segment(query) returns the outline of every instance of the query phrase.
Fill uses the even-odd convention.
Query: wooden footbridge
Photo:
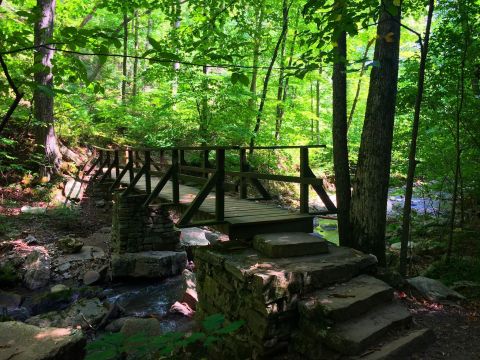
[[[138,190],[149,195],[142,206],[156,205],[176,208],[181,214],[176,227],[213,226],[233,238],[249,238],[258,233],[293,231],[313,232],[312,216],[336,213],[336,208],[325,191],[322,179],[317,179],[309,165],[309,149],[326,147],[322,144],[313,146],[274,146],[254,147],[253,151],[287,149],[299,151],[300,165],[299,176],[291,176],[257,172],[247,161],[247,152],[251,148],[239,147],[175,147],[155,149],[116,148],[112,149],[93,147],[94,154],[88,165],[87,175],[96,169],[92,179],[102,182],[111,181],[110,192],[123,187],[122,197]],[[272,196],[260,180],[300,184],[300,208],[297,213],[271,204]],[[309,212],[309,189],[311,185],[326,207],[326,211],[314,213]]]

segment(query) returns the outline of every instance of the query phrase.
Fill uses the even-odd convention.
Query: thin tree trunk
[[[315,129],[315,133],[316,141],[317,145],[320,144],[320,93],[320,80],[316,79],[316,110]],[[322,69],[319,69],[319,75],[321,75]]]
[[[314,86],[312,81],[310,84],[310,93],[311,113],[313,114],[316,113],[314,104],[315,100],[314,95]],[[313,115],[312,115],[310,125],[310,136],[312,143],[314,140],[314,119]]]
[[[135,55],[138,56],[139,42],[139,21],[138,10],[135,10],[134,13],[135,22],[134,29],[134,45]],[[137,97],[138,77],[138,65],[139,61],[138,58],[134,58],[133,73],[133,82],[132,93],[133,97]]]
[[[348,156],[348,141],[347,134],[348,130],[347,121],[347,80],[346,65],[347,49],[346,32],[341,32],[336,40],[337,44],[335,57],[336,57],[333,67],[332,85],[333,87],[333,127],[332,131],[333,141],[333,153],[336,193],[339,240],[340,246],[351,246],[350,235],[350,216],[349,216],[351,196],[351,187]],[[317,93],[319,93],[319,87],[317,87]]]
[[[394,0],[383,0],[381,13],[377,28],[378,37],[375,46],[374,58],[379,65],[372,68],[370,78],[370,84],[356,173],[354,181],[351,204],[352,242],[353,246],[367,253],[375,254],[380,265],[385,266],[385,240],[386,214],[393,134],[398,77],[400,28],[400,7],[395,15],[391,14],[386,10],[394,6]]]
[[[53,88],[52,60],[54,55],[54,50],[46,47],[41,47],[41,45],[51,43],[53,36],[54,26],[55,10],[56,4],[55,0],[37,0],[37,5],[38,17],[34,29],[34,45],[38,47],[34,57],[34,65],[43,64],[43,69],[34,73],[34,80],[37,85],[34,91],[34,117],[38,121],[39,125],[36,130],[36,143],[42,147],[41,151],[45,156],[45,165],[40,168],[40,175],[49,179],[54,174],[58,173],[61,161],[61,157],[55,132],[54,123],[54,101],[51,92]]]
[[[282,43],[280,53],[280,65],[279,80],[277,92],[276,120],[275,125],[275,140],[277,143],[280,137],[280,132],[281,120],[283,116],[284,111],[282,99],[285,83],[284,73],[285,57],[285,53],[287,36],[285,36]],[[287,33],[288,31],[288,23],[287,25]]]
[[[122,74],[123,75],[121,89],[121,95],[122,103],[124,104],[126,103],[126,99],[127,77],[127,66],[128,44],[128,16],[126,10],[124,14],[123,29],[123,53]]]
[[[92,19],[97,10],[98,6],[99,5],[95,5],[92,9],[89,14],[86,15],[79,26],[79,28],[82,28],[86,26]]]
[[[0,64],[2,68],[4,74],[10,87],[13,91],[15,95],[15,99],[10,106],[5,115],[4,115],[0,124],[0,135],[4,128],[13,114],[19,103],[25,94],[19,91],[9,73],[8,68],[4,60],[2,55],[0,53]]]
[[[289,53],[289,59],[287,67],[289,68],[292,66],[296,40],[298,32],[297,27],[298,29],[298,23],[300,15],[300,11],[298,11],[295,22],[295,28],[293,37]],[[288,75],[285,79],[285,80],[283,88],[282,103],[282,112],[281,116],[279,120],[279,134],[280,132],[282,127],[283,120],[285,111],[285,107],[286,101],[288,94],[289,79]],[[278,135],[280,138],[280,134]]]
[[[272,57],[264,79],[262,95],[260,101],[259,109],[257,114],[255,127],[253,133],[253,135],[250,140],[250,149],[249,151],[252,155],[255,141],[255,137],[257,136],[259,131],[264,108],[267,94],[268,90],[268,86],[273,66],[276,60],[281,43],[286,35],[287,30],[288,26],[288,19],[289,7],[286,0],[283,0],[283,20],[281,33],[276,43]]]
[[[175,19],[173,23],[173,27],[175,36],[176,36],[177,32],[180,27],[181,23],[181,5],[179,0],[175,0],[173,7],[174,6]],[[180,63],[178,62],[174,62],[173,64],[174,78],[172,84],[172,96],[175,98],[178,92],[178,72],[180,68]],[[175,111],[175,103],[174,101],[173,108]]]
[[[403,217],[401,243],[400,260],[400,265],[399,269],[401,275],[405,276],[407,271],[407,256],[410,231],[411,213],[411,203],[413,192],[413,186],[416,164],[417,164],[416,155],[418,131],[419,127],[421,107],[424,89],[425,71],[428,52],[431,25],[434,8],[434,0],[429,0],[429,7],[424,41],[421,50],[421,55],[418,78],[417,91],[412,129],[409,158],[409,163],[407,175],[404,206],[403,211]]]
[[[207,143],[208,125],[210,115],[208,105],[208,96],[207,98],[208,90],[208,77],[207,79],[208,71],[208,66],[203,66],[203,73],[204,77],[202,80],[202,88],[203,94],[201,99],[200,108],[200,117],[199,132],[201,140],[201,145],[206,147]]]
[[[253,62],[252,77],[251,81],[250,88],[251,97],[248,102],[248,107],[252,110],[252,114],[256,109],[257,103],[256,99],[257,93],[257,88],[258,68],[260,52],[261,40],[261,33],[263,24],[264,12],[264,3],[265,2],[261,1],[259,7],[256,8],[256,26],[254,34],[253,51]],[[251,119],[248,115],[245,122],[245,128],[250,129],[251,125]]]
[[[375,40],[375,38],[369,40],[365,49],[364,55],[363,56],[363,60],[361,68],[359,75],[359,79],[357,85],[356,92],[353,100],[351,109],[349,114],[347,126],[347,132],[349,128],[350,128],[358,101],[361,89],[362,82],[366,67],[366,59],[371,46]]]
[[[458,187],[461,162],[461,152],[462,152],[460,140],[460,134],[461,114],[463,109],[465,90],[465,67],[469,43],[466,37],[465,39],[460,68],[460,75],[459,84],[460,92],[458,96],[458,104],[456,114],[455,143],[455,149],[456,153],[455,162],[455,172],[450,219],[450,223],[449,225],[450,229],[448,241],[448,246],[446,258],[447,262],[449,262],[451,258],[453,245],[453,235],[455,226],[456,208],[458,197]],[[469,36],[470,35],[466,32],[465,37]]]

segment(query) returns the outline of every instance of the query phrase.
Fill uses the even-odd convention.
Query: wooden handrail
[[[123,192],[122,196],[128,195],[134,188],[136,183],[144,176],[146,190],[148,196],[143,205],[148,207],[170,180],[172,187],[172,205],[180,205],[180,193],[179,178],[189,178],[202,180],[203,186],[182,216],[179,222],[179,226],[188,226],[193,217],[208,196],[211,191],[215,191],[215,223],[223,223],[225,218],[225,176],[235,177],[239,178],[238,190],[241,199],[248,199],[247,183],[253,186],[264,199],[269,201],[272,197],[269,192],[259,180],[268,180],[281,182],[296,183],[300,185],[300,213],[309,214],[309,186],[315,190],[325,204],[330,213],[336,212],[336,208],[329,198],[323,186],[323,180],[316,178],[309,165],[309,149],[325,148],[325,145],[301,145],[297,146],[258,146],[253,148],[258,150],[293,149],[299,149],[300,171],[299,176],[281,175],[254,172],[248,162],[247,151],[250,147],[230,146],[214,146],[149,148],[120,147],[109,149],[93,146],[99,158],[93,163],[100,167],[95,177],[102,172],[101,181],[111,177],[111,172],[115,171],[116,178],[110,189],[114,191],[128,171],[130,179],[128,186]],[[225,164],[226,151],[238,150],[240,171],[227,170]],[[185,156],[185,151],[201,151],[200,166],[188,165]],[[151,154],[156,151],[160,151],[160,158],[164,159],[165,150],[171,152],[171,163],[166,172],[162,171],[167,162],[155,163],[155,159]],[[151,175],[162,175],[159,182],[152,191]],[[120,167],[120,151],[125,151],[128,160],[124,166]],[[215,165],[209,163],[209,152],[215,152]],[[190,173],[199,173],[195,177]],[[103,172],[106,165],[107,171]]]

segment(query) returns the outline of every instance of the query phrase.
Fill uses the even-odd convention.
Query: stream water
[[[156,283],[148,282],[137,282],[121,283],[113,285],[104,291],[107,298],[110,303],[116,303],[123,307],[127,316],[144,317],[155,317],[160,319],[160,326],[164,332],[173,331],[179,331],[187,327],[192,323],[192,320],[182,316],[174,315],[169,315],[168,311],[173,303],[181,299],[183,292],[182,276],[180,275]]]

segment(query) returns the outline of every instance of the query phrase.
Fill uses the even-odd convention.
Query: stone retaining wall
[[[141,252],[146,251],[173,251],[177,249],[179,242],[179,238],[180,232],[175,230],[173,222],[169,217],[168,211],[160,207],[152,207],[144,208],[142,205],[148,195],[131,195],[124,197],[118,192],[114,194],[114,202],[112,218],[112,252],[117,254]]]

